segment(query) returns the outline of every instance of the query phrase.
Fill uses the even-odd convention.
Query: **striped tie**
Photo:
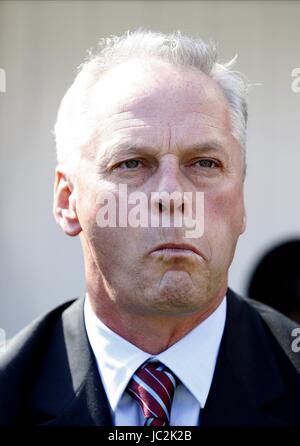
[[[168,426],[170,422],[170,411],[175,389],[179,381],[169,369],[158,361],[153,362],[147,362],[140,367],[133,375],[126,389],[130,396],[138,402],[145,416],[145,426]]]

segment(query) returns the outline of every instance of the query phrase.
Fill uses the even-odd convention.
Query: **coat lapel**
[[[100,378],[95,360],[88,341],[83,318],[83,305],[84,299],[78,299],[64,312],[55,330],[55,335],[49,346],[47,356],[33,394],[31,402],[31,416],[37,424],[48,426],[66,426],[70,425],[85,426],[112,426],[112,421],[108,401]]]
[[[227,313],[225,327],[212,384],[205,408],[201,412],[200,425],[253,425],[257,426],[264,425],[287,425],[289,420],[279,419],[272,415],[272,404],[276,404],[286,392],[286,387],[278,369],[278,361],[275,360],[274,351],[271,347],[273,340],[269,335],[260,317],[255,310],[241,298],[228,289],[227,298]]]

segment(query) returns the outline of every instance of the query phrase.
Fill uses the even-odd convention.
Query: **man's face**
[[[239,145],[233,137],[228,105],[221,90],[214,81],[198,71],[185,68],[178,69],[158,60],[144,62],[133,60],[115,67],[102,76],[91,93],[90,114],[97,127],[97,131],[91,142],[83,151],[74,179],[76,203],[76,212],[80,225],[89,287],[101,290],[101,298],[127,312],[139,314],[185,314],[207,310],[215,298],[225,295],[227,284],[227,273],[233,257],[238,238],[244,229],[243,170]],[[204,234],[199,238],[186,238],[185,227],[99,227],[97,223],[101,194],[108,192],[113,193],[119,205],[119,184],[127,185],[127,192],[142,191],[150,199],[151,192],[193,192],[204,192]],[[153,252],[154,247],[167,243],[185,243],[195,246],[201,253],[160,250]]]

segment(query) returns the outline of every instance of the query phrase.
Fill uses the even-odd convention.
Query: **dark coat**
[[[90,426],[112,426],[108,402],[86,334],[83,316],[83,298],[67,302],[32,323],[18,334],[9,344],[7,351],[0,355],[0,425]],[[294,353],[291,348],[293,329],[297,326],[293,322],[266,306],[240,297],[229,289],[227,293],[227,311],[225,327],[212,383],[205,407],[201,413],[201,425],[286,426],[300,426],[300,353]]]

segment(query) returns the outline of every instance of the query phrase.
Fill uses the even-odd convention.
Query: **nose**
[[[183,173],[181,171],[177,159],[172,155],[165,155],[164,159],[162,160],[154,178],[153,190],[151,194],[151,210],[159,214],[169,213],[172,215],[178,212],[183,215],[187,211],[186,206],[184,193],[186,189],[185,184],[186,180]]]

